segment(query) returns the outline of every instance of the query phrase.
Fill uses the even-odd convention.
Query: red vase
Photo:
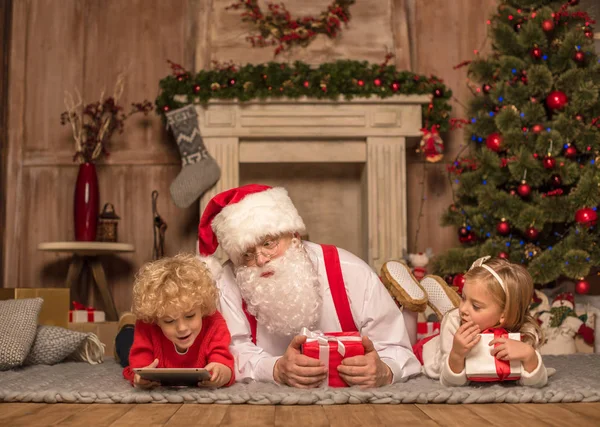
[[[80,165],[75,188],[74,199],[75,240],[80,241],[95,241],[96,237],[99,206],[99,193],[96,169],[94,163],[84,163]]]

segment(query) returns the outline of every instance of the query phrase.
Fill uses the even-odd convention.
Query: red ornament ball
[[[588,29],[584,31],[585,38],[586,37],[590,39],[593,39],[594,37],[594,32]]]
[[[462,290],[464,286],[465,282],[464,274],[460,273],[459,273],[454,276],[454,277],[452,281],[452,285],[456,287],[458,289],[458,293],[462,295]]]
[[[475,243],[477,240],[477,235],[473,232],[469,232],[468,236],[467,237],[467,243]]]
[[[508,259],[508,254],[505,252],[501,252],[496,256],[499,258],[504,259]]]
[[[489,94],[489,92],[490,92],[492,88],[491,85],[487,84],[485,84],[482,86],[482,90],[485,94]]]
[[[577,121],[581,121],[583,120],[583,116],[581,114],[577,114],[575,117],[575,118]]]
[[[542,58],[543,54],[542,50],[538,47],[534,47],[536,48],[531,49],[530,54],[534,59],[538,59],[538,60]]]
[[[577,150],[574,146],[570,145],[565,149],[564,153],[565,157],[569,158],[573,158],[577,156]]]
[[[395,92],[399,90],[400,88],[400,84],[397,82],[393,82],[391,86],[392,90]]]
[[[524,198],[529,197],[531,193],[531,187],[524,181],[522,181],[520,185],[517,187],[517,191],[520,196]]]
[[[465,227],[460,227],[458,231],[459,238],[460,237],[467,237],[469,234],[469,230]]]
[[[229,86],[234,86],[236,84],[236,80],[232,78],[232,80],[231,78],[228,82]]]
[[[552,175],[551,179],[551,183],[554,188],[557,188],[561,186],[562,184],[562,179],[560,175],[554,174],[556,175]]]
[[[551,19],[543,21],[542,25],[542,29],[547,32],[552,31],[554,28],[554,21]]]
[[[546,104],[550,109],[554,110],[558,110],[564,108],[568,102],[568,99],[565,93],[561,91],[553,91],[547,96],[546,100]]]
[[[538,124],[537,124],[532,127],[532,131],[535,133],[539,133],[542,132],[543,128],[542,125]]]
[[[362,80],[358,80],[357,82],[358,86],[363,87],[364,85],[364,81]]]
[[[530,227],[526,229],[525,234],[528,240],[532,241],[538,238],[539,234],[539,232],[536,228],[532,227]]]
[[[304,80],[303,85],[305,88],[309,88],[310,84],[309,81],[305,81]]]
[[[378,87],[381,86],[382,82],[381,79],[377,78],[375,79],[374,80],[374,85]]]
[[[580,224],[586,227],[595,226],[597,219],[597,212],[592,209],[587,207],[578,210],[575,215],[575,221]]]
[[[497,224],[497,232],[501,235],[508,235],[510,232],[510,225],[507,221],[503,219],[500,223]]]
[[[522,26],[522,22],[520,21],[516,23],[515,23],[513,27],[515,32],[520,32]]]
[[[581,64],[582,63],[585,61],[585,55],[583,52],[579,51],[578,51],[574,54],[573,58],[575,61]]]
[[[166,106],[163,106],[163,110],[164,112],[168,112],[170,109],[170,107],[168,105],[164,105]]]
[[[544,168],[549,169],[553,169],[556,165],[556,159],[550,155],[546,155],[542,161]]]
[[[194,92],[196,93],[200,92],[201,88],[200,85],[195,85],[194,88]]]
[[[576,293],[581,294],[585,294],[589,293],[590,289],[590,284],[587,280],[581,279],[576,283],[575,288]]]
[[[433,92],[434,97],[439,98],[444,96],[444,93],[442,89],[438,88],[436,88]]]
[[[491,150],[497,152],[501,150],[503,139],[501,135],[497,133],[491,133],[486,139],[486,146]]]

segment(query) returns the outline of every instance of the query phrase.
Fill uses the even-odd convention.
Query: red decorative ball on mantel
[[[539,231],[535,228],[534,227],[530,227],[526,229],[525,234],[528,240],[532,241],[537,239],[539,235]]]
[[[357,82],[358,86],[363,87],[364,85],[364,81],[362,80],[358,80]]]
[[[552,31],[554,28],[554,21],[551,19],[547,19],[549,20],[544,20],[542,24],[542,29],[547,32]]]
[[[546,100],[546,104],[550,109],[555,110],[559,110],[565,107],[568,102],[568,99],[565,93],[561,91],[553,91],[547,96]]]
[[[196,93],[200,92],[201,88],[201,86],[199,85],[195,85],[194,88],[194,92]]]
[[[439,88],[435,88],[433,92],[434,97],[439,98],[443,97],[444,95],[444,91],[441,89]]]
[[[501,252],[496,256],[499,258],[504,259],[508,259],[508,254],[505,252]]]
[[[162,106],[164,107],[162,108],[164,112],[166,112],[170,111],[170,107],[168,105],[164,105],[166,106]]]
[[[556,160],[553,156],[549,155],[546,155],[542,161],[544,168],[549,169],[553,169],[556,165]]]
[[[584,279],[581,279],[576,283],[575,288],[576,293],[581,294],[585,294],[589,293],[590,289],[590,283]]]
[[[595,226],[597,219],[597,213],[591,208],[586,207],[578,210],[575,215],[575,221],[580,224],[586,227]]]
[[[455,275],[452,281],[452,285],[456,287],[459,294],[462,294],[462,290],[464,286],[465,282],[464,274],[460,273],[459,273]]]
[[[501,235],[508,235],[510,232],[510,224],[504,219],[502,219],[500,223],[498,223],[496,228],[498,233]]]
[[[538,47],[534,47],[536,48],[531,49],[530,54],[534,59],[538,59],[538,60],[542,58],[543,54],[542,50]]]
[[[497,152],[501,150],[502,142],[503,142],[503,138],[500,134],[496,133],[491,133],[486,139],[486,146],[491,150]]]
[[[400,84],[397,82],[393,82],[391,86],[392,90],[395,92],[397,92],[400,88]]]
[[[377,78],[375,79],[374,80],[374,85],[378,87],[381,86],[382,82],[381,79]]]
[[[303,85],[305,88],[309,88],[310,84],[309,81],[305,81],[304,80]],[[360,83],[359,84],[360,86]]]
[[[564,153],[565,157],[569,158],[573,158],[577,156],[577,150],[574,146],[570,145],[565,149]]]
[[[524,198],[529,197],[531,193],[531,187],[527,184],[525,180],[524,179],[518,187],[517,186],[517,191],[520,196]]]

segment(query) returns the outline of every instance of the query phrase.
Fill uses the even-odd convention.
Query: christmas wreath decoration
[[[334,0],[317,18],[310,16],[299,18],[293,18],[283,3],[279,4],[267,3],[269,12],[265,14],[261,9],[257,0],[239,0],[225,9],[246,9],[242,14],[242,20],[253,23],[257,26],[259,34],[246,37],[253,47],[262,47],[270,45],[277,46],[275,50],[275,56],[297,44],[304,47],[311,43],[317,35],[324,34],[331,38],[335,38],[340,30],[342,21],[347,24],[350,19],[349,8],[356,0]]]
[[[302,97],[337,100],[342,97],[346,99],[378,97],[385,98],[395,95],[432,95],[431,102],[423,106],[423,116],[424,130],[442,132],[450,130],[451,122],[449,114],[451,110],[449,102],[452,93],[438,77],[420,75],[407,71],[400,71],[388,64],[391,54],[383,64],[375,64],[364,61],[341,60],[334,62],[320,64],[316,69],[305,63],[297,61],[292,64],[273,62],[262,64],[248,64],[238,68],[232,64],[215,64],[214,69],[200,71],[194,75],[180,65],[170,62],[173,73],[159,81],[160,92],[156,100],[156,112],[164,117],[165,113],[192,103],[205,103],[212,99],[236,99],[242,102],[255,99],[280,98],[289,98],[296,99]]]

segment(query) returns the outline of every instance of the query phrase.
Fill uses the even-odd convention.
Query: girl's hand
[[[491,349],[491,354],[499,360],[511,361],[512,360],[517,360],[521,362],[526,371],[531,372],[537,368],[538,361],[536,352],[531,345],[517,340],[502,337],[491,340],[489,344],[491,346],[498,344],[497,346]]]
[[[464,359],[472,348],[478,343],[481,337],[480,334],[480,327],[471,321],[468,321],[459,327],[454,336],[452,349],[452,353],[459,357]]]
[[[220,363],[215,362],[211,362],[204,367],[211,373],[211,377],[209,380],[205,380],[198,383],[198,387],[209,387],[214,388],[221,387],[229,383],[231,379],[232,373],[230,368]]]
[[[134,387],[142,389],[150,389],[154,387],[160,386],[160,382],[149,380],[143,378],[138,374],[134,374]],[[155,368],[158,366],[159,360],[155,359],[151,364],[144,368]]]

